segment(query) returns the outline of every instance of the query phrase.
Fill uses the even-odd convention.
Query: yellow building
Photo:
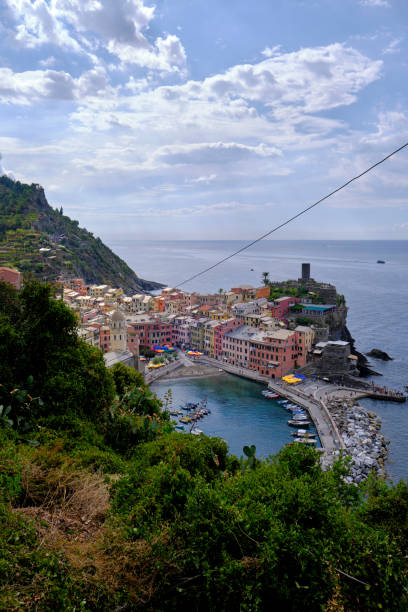
[[[208,312],[208,315],[211,320],[218,321],[226,320],[226,319],[230,318],[230,316],[227,311],[217,310],[212,310]]]
[[[306,356],[308,351],[311,351],[314,342],[315,336],[315,331],[311,327],[305,326],[297,326],[295,329],[298,333],[301,343],[301,344]]]
[[[215,344],[214,337],[214,330],[218,327],[219,323],[218,321],[209,321],[204,324],[204,345],[203,347],[204,353],[210,357],[215,357],[215,353],[214,348]]]

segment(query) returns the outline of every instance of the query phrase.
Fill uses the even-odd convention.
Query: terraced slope
[[[145,280],[138,277],[129,266],[109,249],[99,238],[95,238],[91,232],[79,227],[78,223],[49,205],[46,199],[43,188],[36,184],[29,185],[13,181],[3,175],[0,179],[0,266],[16,267],[25,274],[29,273],[43,281],[53,281],[60,276],[84,278],[87,283],[108,284],[112,286],[121,286],[128,293],[154,290],[163,286],[159,283]]]

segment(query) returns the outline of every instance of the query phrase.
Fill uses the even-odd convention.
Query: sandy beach
[[[162,377],[158,380],[167,380],[185,378],[199,377],[214,376],[223,375],[224,372],[215,367],[207,365],[201,364],[195,364],[190,366],[183,366],[171,372],[165,376]]]

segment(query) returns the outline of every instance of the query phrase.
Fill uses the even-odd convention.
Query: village
[[[60,280],[59,284],[63,300],[77,313],[80,324],[79,333],[85,341],[103,350],[108,367],[119,361],[143,371],[149,364],[144,356],[152,351],[164,352],[161,347],[174,347],[199,353],[213,360],[251,370],[264,379],[280,379],[289,373],[311,364],[321,370],[322,375],[335,372],[338,376],[356,373],[357,357],[351,353],[350,343],[333,338],[333,332],[345,324],[347,311],[344,301],[337,295],[335,286],[324,283],[319,283],[310,278],[310,264],[303,264],[301,278],[283,283],[271,283],[265,277],[264,285],[256,288],[244,285],[210,294],[191,293],[170,287],[162,289],[160,295],[137,294],[127,297],[121,288],[113,288],[106,285],[86,285],[83,279]],[[289,295],[282,294],[282,286],[288,290]]]

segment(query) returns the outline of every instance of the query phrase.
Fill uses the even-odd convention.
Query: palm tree
[[[263,282],[265,286],[267,286],[269,282],[269,272],[263,272]]]

